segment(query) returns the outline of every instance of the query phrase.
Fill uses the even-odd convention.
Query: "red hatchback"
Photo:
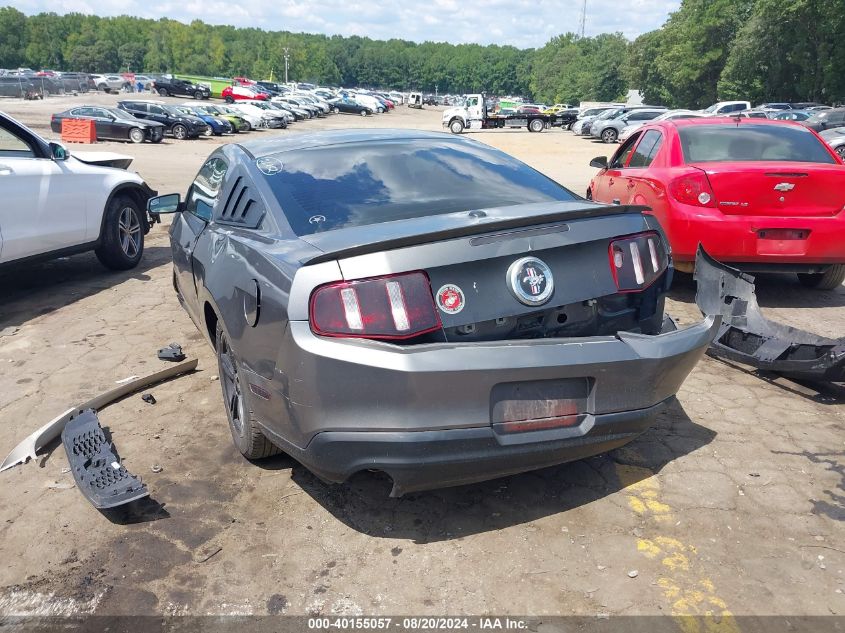
[[[691,272],[699,242],[714,257],[749,272],[795,272],[803,284],[820,289],[834,289],[845,281],[845,167],[841,158],[813,131],[793,122],[749,119],[700,118],[656,122],[645,125],[620,146],[609,162],[604,156],[594,159],[590,165],[602,169],[592,180],[586,196],[602,203],[645,205],[659,221],[668,236],[676,269]]]

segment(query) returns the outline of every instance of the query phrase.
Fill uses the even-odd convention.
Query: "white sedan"
[[[623,142],[629,138],[632,133],[640,128],[647,123],[652,123],[657,121],[681,119],[686,118],[699,118],[708,116],[699,111],[695,111],[680,109],[668,111],[649,121],[639,121],[626,126],[622,130],[619,137],[619,143]]]
[[[146,212],[146,201],[156,194],[137,173],[125,171],[132,159],[118,154],[94,153],[72,156],[63,145],[46,141],[24,126],[0,112],[0,261],[0,266],[35,259],[44,259],[93,250],[102,264],[111,269],[122,270],[134,268],[142,258],[145,235],[156,220]]]

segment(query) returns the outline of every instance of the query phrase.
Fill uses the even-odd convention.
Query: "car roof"
[[[365,143],[376,144],[386,142],[428,139],[441,141],[446,140],[467,143],[472,142],[447,133],[404,129],[382,129],[376,130],[354,129],[333,130],[302,134],[289,137],[277,137],[266,140],[251,140],[237,144],[254,158],[258,158],[283,152],[312,148],[354,143]]]

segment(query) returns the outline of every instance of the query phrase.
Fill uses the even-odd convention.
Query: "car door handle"
[[[11,167],[4,165],[0,164],[0,176],[7,175],[11,175],[14,173]]]
[[[611,177],[609,180],[609,185],[611,185],[612,186],[615,182],[615,180]]]
[[[635,187],[635,183],[633,181],[629,181],[627,184],[627,187],[629,190],[634,188]]]

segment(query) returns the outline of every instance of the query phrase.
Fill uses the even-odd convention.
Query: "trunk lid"
[[[829,164],[774,161],[770,162],[728,163],[700,163],[691,165],[705,173],[713,191],[718,209],[724,214],[735,215],[785,217],[831,217],[842,211],[845,204],[845,168],[841,165]]]

